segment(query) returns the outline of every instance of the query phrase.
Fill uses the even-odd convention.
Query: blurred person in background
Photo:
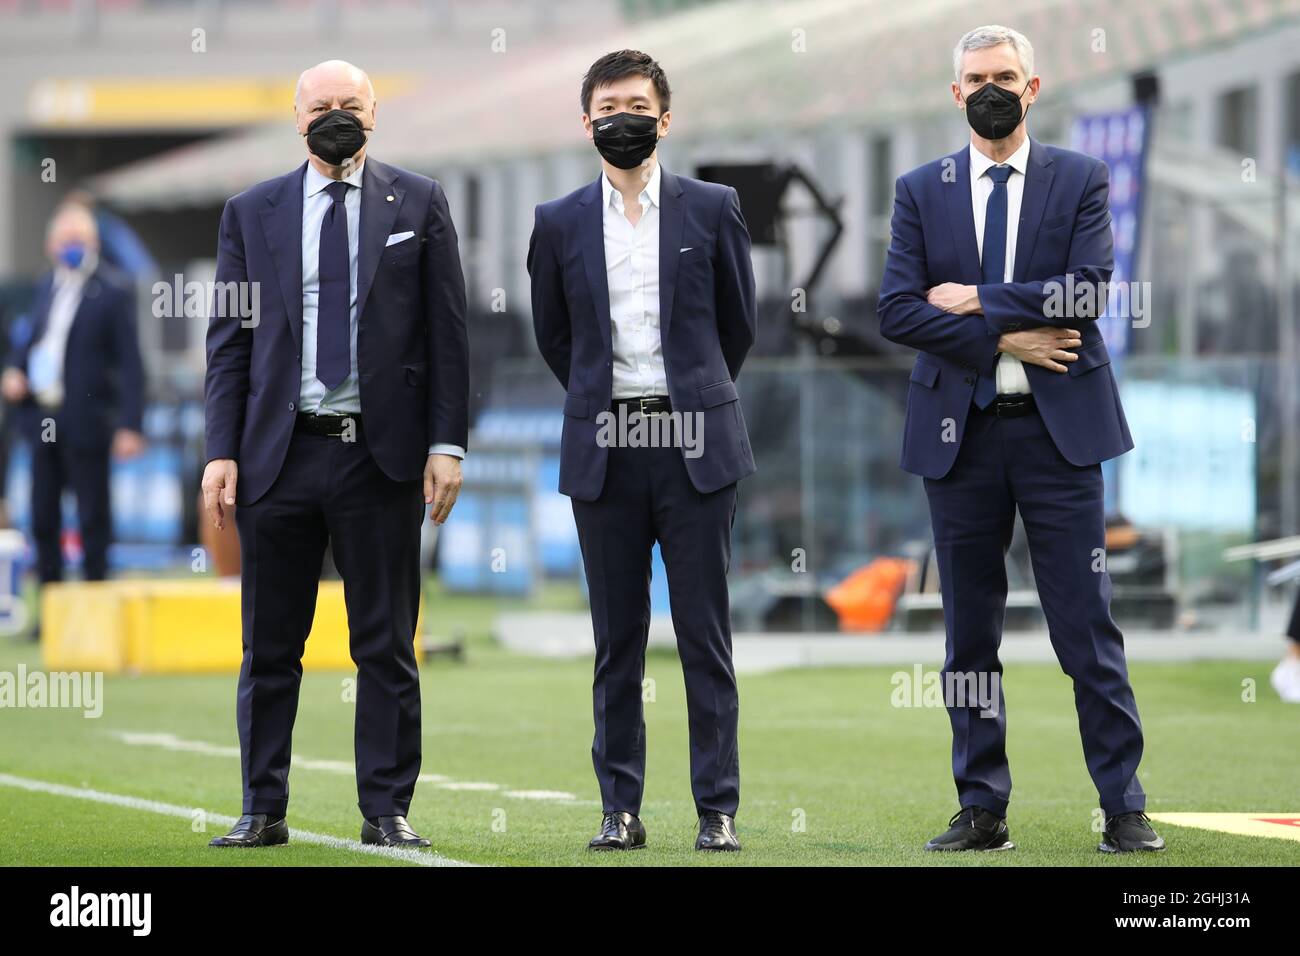
[[[1096,318],[1100,286],[1114,269],[1107,166],[1094,158],[1029,139],[1025,116],[1041,89],[1028,39],[1007,27],[986,25],[963,36],[954,51],[953,97],[972,130],[968,146],[899,177],[878,313],[884,336],[919,351],[910,379],[901,465],[923,477],[931,512],[946,631],[945,685],[955,676],[996,688],[996,708],[951,692],[946,702],[953,733],[952,762],[960,810],[925,850],[1012,850],[1006,819],[1011,790],[999,654],[1007,595],[1006,556],[1018,509],[1026,529],[1035,579],[1054,651],[1073,684],[1084,754],[1105,818],[1102,852],[1164,849],[1143,811],[1146,799],[1136,773],[1143,751],[1143,733],[1127,671],[1122,634],[1110,616],[1111,582],[1105,567],[1103,462],[1134,447]],[[1077,290],[1092,287],[1092,300],[1071,298],[1059,312],[1048,305],[1070,276]]]
[[[84,580],[106,579],[112,526],[110,502],[110,461],[136,457],[145,447],[142,424],[145,384],[137,333],[133,289],[127,276],[100,259],[96,221],[84,205],[74,202],[59,206],[48,226],[45,250],[54,267],[38,283],[29,322],[15,330],[0,381],[0,392],[16,412],[18,429],[31,447],[31,510],[40,584],[63,579],[62,528],[62,495],[65,487],[74,491],[82,543]],[[39,638],[39,620],[31,633]]]
[[[756,470],[734,382],[757,333],[756,296],[748,233],[735,189],[670,173],[658,164],[657,144],[670,131],[670,87],[661,66],[643,52],[624,50],[600,58],[585,75],[581,91],[584,129],[602,158],[602,175],[573,194],[538,206],[528,256],[536,340],[544,358],[565,390],[559,490],[571,498],[589,591],[596,648],[592,755],[604,809],[601,829],[588,845],[593,850],[632,850],[646,845],[646,830],[640,819],[646,754],[642,686],[650,613],[649,582],[653,544],[659,542],[667,573],[672,615],[687,693],[692,787],[698,820],[697,851],[739,851],[734,819],[739,800],[738,697],[733,665],[727,578],[738,481]],[[688,454],[677,440],[653,448],[602,440],[602,414],[629,419],[680,414],[698,422],[698,454]]]
[[[237,712],[243,791],[243,814],[229,832],[210,841],[217,847],[266,847],[287,842],[288,775],[305,642],[310,632],[327,544],[344,583],[351,652],[358,668],[355,726],[355,765],[363,844],[428,847],[406,820],[421,765],[420,683],[414,641],[421,588],[420,541],[425,504],[435,524],[446,521],[457,497],[468,431],[468,361],[465,287],[454,226],[442,187],[429,178],[379,162],[366,152],[378,105],[366,73],[344,61],[326,61],[302,73],[293,99],[297,130],[305,140],[307,161],[283,176],[256,185],[226,202],[218,234],[217,287],[247,291],[258,311],[243,315],[216,296],[207,334],[205,508],[214,525],[223,529],[230,504],[239,533],[244,655],[238,682]]]
[[[159,273],[158,265],[137,233],[124,220],[110,212],[98,201],[93,193],[83,188],[70,191],[63,201],[65,205],[82,205],[93,215],[99,238],[99,253],[101,260],[117,268],[130,277],[137,284],[152,282]]]
[[[1284,702],[1293,703],[1300,703],[1300,595],[1298,593],[1286,632],[1287,640],[1286,650],[1282,659],[1271,673],[1271,684]]]

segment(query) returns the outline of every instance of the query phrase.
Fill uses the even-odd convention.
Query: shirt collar
[[[973,182],[977,180],[991,167],[999,164],[985,155],[972,142],[969,147],[971,178]],[[1031,144],[1031,139],[1027,136],[1021,146],[1002,164],[1010,166],[1017,172],[1025,176]]]
[[[331,183],[336,181],[321,173],[308,161],[304,181],[304,198],[310,198],[323,190]],[[364,158],[343,181],[359,189],[362,185],[362,178],[365,162]]]
[[[658,207],[660,195],[660,164],[655,161],[651,177],[640,194],[640,198],[645,199],[653,206]],[[612,201],[621,212],[623,205],[622,195],[609,180],[607,175],[602,172],[601,180],[602,186],[603,206],[608,207]]]

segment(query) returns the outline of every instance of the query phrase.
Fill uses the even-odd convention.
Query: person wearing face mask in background
[[[1024,116],[1040,92],[1029,40],[1007,27],[985,26],[964,35],[954,51],[953,97],[972,130],[968,146],[901,176],[896,183],[892,235],[877,308],[885,337],[920,351],[910,378],[901,467],[924,478],[931,513],[947,637],[944,677],[999,678],[996,710],[969,699],[946,701],[953,733],[952,763],[960,809],[927,851],[1012,849],[1006,819],[1012,783],[1006,753],[998,653],[1007,595],[1005,556],[1018,509],[1025,527],[1036,581],[1051,641],[1064,671],[1072,678],[1085,759],[1105,818],[1102,852],[1163,850],[1143,811],[1146,799],[1136,773],[1143,751],[1143,734],[1126,666],[1122,635],[1110,615],[1111,582],[1106,571],[1102,463],[1133,448],[1104,342],[1095,322],[1100,310],[1075,298],[1067,311],[1050,307],[1071,280],[1078,291],[1090,285],[1101,303],[1113,266],[1107,166],[1094,158],[1032,140]]]
[[[692,789],[698,820],[696,850],[739,851],[734,819],[739,802],[738,697],[732,660],[727,574],[738,481],[756,471],[735,382],[756,334],[756,298],[748,232],[735,189],[672,174],[658,164],[657,145],[670,131],[670,88],[662,68],[647,54],[625,49],[597,59],[584,78],[580,94],[584,130],[602,159],[600,177],[567,196],[538,206],[527,256],[536,338],[542,355],[565,390],[559,490],[571,498],[588,584],[596,647],[593,760],[603,806],[602,826],[588,847],[598,850],[631,850],[646,844],[646,830],[640,819],[646,750],[641,688],[650,612],[649,580],[653,545],[658,540],[667,572],[673,622],[686,684]],[[695,448],[687,449],[687,426],[669,428],[670,441],[657,447],[634,447],[633,423],[686,422],[695,428]]]
[[[207,333],[205,510],[220,529],[233,509],[241,550],[244,658],[239,677],[237,710],[243,789],[243,813],[230,832],[211,841],[214,847],[258,847],[287,843],[288,774],[304,644],[310,631],[326,545],[344,582],[352,656],[358,665],[355,756],[362,843],[427,848],[406,819],[421,766],[420,684],[414,641],[421,586],[420,533],[426,506],[438,526],[448,519],[457,496],[467,442],[469,389],[465,285],[448,200],[437,181],[380,162],[367,154],[377,110],[373,87],[365,72],[344,61],[326,61],[302,73],[293,107],[308,159],[294,171],[250,188],[226,203],[219,230],[216,282],[257,288],[258,315],[238,315],[214,306]]]
[[[31,511],[38,580],[43,585],[64,577],[62,546],[62,493],[68,487],[75,495],[83,555],[83,580],[104,580],[108,573],[108,548],[111,540],[110,461],[136,457],[146,446],[142,431],[145,384],[136,326],[135,298],[130,278],[101,260],[95,218],[81,202],[66,202],[56,210],[47,230],[46,251],[54,267],[37,285],[28,334],[18,336],[12,344],[0,382],[0,393],[15,408],[18,430],[31,447]],[[29,634],[39,640],[39,620]]]

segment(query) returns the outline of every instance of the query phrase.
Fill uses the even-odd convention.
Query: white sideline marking
[[[195,753],[212,756],[239,758],[241,753],[237,747],[217,745],[202,741],[186,740],[169,733],[131,732],[113,732],[119,739],[128,744],[138,746],[151,746],[173,751]],[[354,765],[343,761],[309,758],[298,755],[292,755],[292,766],[304,769],[317,770],[351,776],[355,771]],[[449,779],[442,775],[421,773],[417,780],[428,783],[441,783]]]
[[[84,800],[191,820],[196,809],[203,813],[207,821],[226,827],[233,826],[237,818],[204,810],[134,797],[74,787],[0,773],[0,786],[9,786],[25,790]],[[290,826],[290,840],[383,857],[421,866],[442,867],[478,866],[476,864],[449,858],[436,853],[366,844],[357,841],[295,828]],[[227,852],[240,852],[233,848]]]
[[[129,745],[158,747],[162,749],[238,759],[240,754],[239,748],[180,738],[171,733],[154,732],[113,731],[113,735]],[[502,785],[490,782],[454,781],[441,774],[420,773],[417,780],[439,788],[457,791],[478,791],[489,792],[502,791],[505,796],[521,799],[573,802],[578,800],[576,795],[562,791],[538,790],[506,790]],[[294,754],[291,758],[291,767],[312,770],[317,770],[349,776],[355,773],[354,764],[343,761],[308,758]]]
[[[517,799],[550,801],[557,800],[567,802],[577,802],[575,796],[564,791],[541,790],[507,790],[503,795]],[[597,801],[583,801],[587,803],[592,803]]]

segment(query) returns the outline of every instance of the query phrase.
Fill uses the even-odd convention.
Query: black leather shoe
[[[626,812],[605,812],[600,831],[588,844],[588,849],[601,851],[622,850],[632,850],[644,848],[646,844],[646,830],[638,817]]]
[[[289,833],[285,817],[273,817],[266,814],[243,814],[226,835],[213,838],[208,845],[216,847],[253,847],[283,845],[288,843]]]
[[[733,817],[716,811],[707,811],[700,816],[698,824],[699,828],[695,847],[697,851],[733,852],[741,850]]]
[[[361,843],[366,844],[400,847],[429,847],[431,844],[429,840],[418,835],[410,826],[404,816],[393,815],[365,819],[361,831]]]
[[[1165,842],[1155,832],[1149,823],[1149,819],[1144,812],[1136,811],[1113,816],[1106,819],[1103,840],[1098,848],[1100,852],[1114,853],[1148,851],[1147,852],[1161,851],[1165,849]]]
[[[1008,828],[1005,819],[979,807],[972,806],[964,808],[952,817],[947,831],[927,842],[923,848],[927,851],[964,851],[968,850],[997,851],[1014,849],[1014,844],[1010,841]]]

